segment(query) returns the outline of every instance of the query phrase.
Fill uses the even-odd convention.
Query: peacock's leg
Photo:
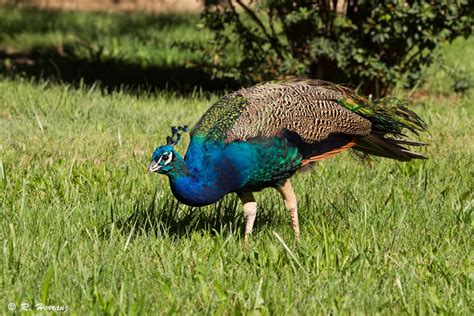
[[[286,209],[290,212],[292,227],[296,237],[298,240],[300,237],[300,233],[298,217],[297,206],[297,199],[289,179],[287,179],[283,185],[277,189],[280,193],[283,198]]]
[[[253,225],[255,220],[257,207],[257,204],[252,193],[250,192],[245,192],[240,194],[240,198],[243,204],[243,209],[246,220],[244,239],[245,244],[246,244],[248,239],[248,235],[252,232]]]

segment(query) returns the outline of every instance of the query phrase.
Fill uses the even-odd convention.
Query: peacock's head
[[[148,172],[157,172],[163,174],[167,174],[173,170],[174,164],[179,155],[171,145],[164,145],[155,149],[152,156],[150,164],[148,168]]]
[[[172,136],[167,136],[167,144],[160,146],[156,148],[152,155],[151,161],[148,168],[149,173],[155,172],[163,174],[170,174],[175,168],[178,162],[182,160],[182,159],[178,152],[174,148],[173,146],[178,144],[181,137],[181,132],[187,132],[187,126],[183,127],[172,127]]]

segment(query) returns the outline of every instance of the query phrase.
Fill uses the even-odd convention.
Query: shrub
[[[402,78],[408,87],[417,83],[421,70],[433,61],[432,51],[442,42],[451,41],[459,35],[468,36],[472,33],[473,10],[469,0],[394,1],[320,0],[272,0],[250,1],[235,0],[219,1],[206,0],[207,5],[201,15],[203,27],[210,29],[213,35],[211,40],[200,47],[205,57],[202,64],[217,77],[231,77],[243,83],[251,83],[294,76],[307,76],[357,86],[365,93],[371,93],[377,96],[384,95]]]

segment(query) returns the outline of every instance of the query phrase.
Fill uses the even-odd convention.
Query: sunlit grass
[[[429,122],[431,134],[422,137],[431,143],[426,153],[431,159],[406,164],[379,159],[368,165],[354,160],[348,153],[321,163],[310,172],[296,175],[293,182],[298,196],[303,237],[299,244],[294,243],[288,217],[276,192],[267,190],[257,195],[259,206],[256,228],[248,252],[243,252],[241,232],[243,221],[239,204],[232,195],[215,206],[192,209],[175,203],[164,177],[146,174],[145,169],[152,149],[163,142],[172,124],[193,123],[215,98],[198,94],[184,98],[166,92],[160,95],[116,93],[104,95],[96,88],[78,88],[5,79],[0,82],[1,98],[0,124],[1,148],[2,269],[1,305],[6,308],[8,302],[42,302],[52,305],[68,305],[71,311],[81,314],[87,311],[167,313],[257,311],[273,313],[352,312],[427,312],[468,313],[472,310],[472,253],[473,204],[472,181],[473,148],[469,141],[474,136],[468,118],[474,114],[470,100],[464,97],[453,105],[443,101],[421,105],[414,108]],[[296,254],[297,264],[274,235],[275,230]]]
[[[423,152],[431,159],[404,163],[381,159],[361,163],[345,153],[316,165],[311,172],[296,174],[292,182],[298,197],[302,237],[298,244],[294,240],[287,214],[277,193],[271,188],[255,195],[259,206],[255,228],[248,250],[244,252],[241,228],[244,223],[240,204],[232,194],[215,205],[203,208],[190,208],[174,201],[166,177],[146,174],[146,167],[153,149],[164,142],[171,125],[193,124],[218,96],[196,91],[186,96],[167,91],[157,92],[118,90],[107,94],[100,86],[58,84],[37,80],[0,77],[0,239],[1,249],[0,303],[3,313],[8,313],[7,303],[22,304],[67,305],[72,314],[188,314],[195,313],[218,314],[371,314],[426,313],[473,314],[473,275],[474,145],[472,93],[445,96],[450,91],[443,83],[447,77],[433,69],[424,89],[428,89],[412,108],[428,122],[430,132],[420,137],[431,144]],[[14,49],[36,46],[50,47],[58,37],[66,43],[77,25],[90,24],[90,29],[84,30],[84,37],[93,36],[98,23],[121,39],[117,46],[120,53],[134,60],[142,49],[178,63],[189,53],[178,52],[167,44],[180,33],[179,28],[127,36],[114,28],[122,21],[113,14],[101,20],[90,14],[67,14],[52,23],[44,38],[34,34],[40,23],[33,20],[30,28],[2,33],[0,43]],[[472,69],[472,41],[458,41],[442,51],[448,61],[462,66],[461,52],[467,52],[465,69]],[[1,26],[15,25],[16,14],[0,21]],[[164,44],[162,52],[145,40]],[[294,256],[290,255],[275,233],[279,234]],[[17,42],[7,34],[22,35]],[[186,140],[177,149],[184,154]]]

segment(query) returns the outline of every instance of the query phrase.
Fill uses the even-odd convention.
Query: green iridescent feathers
[[[282,185],[284,181],[300,168],[302,159],[301,155],[296,147],[290,146],[286,138],[272,137],[274,138],[256,138],[249,143],[257,150],[259,150],[258,158],[259,158],[253,171],[246,180],[247,185],[251,187],[255,184],[269,183],[273,186],[277,186]],[[259,189],[258,184],[256,189]]]
[[[339,104],[345,107],[353,112],[370,119],[374,130],[378,130],[396,136],[404,136],[403,129],[407,129],[416,134],[427,129],[426,125],[420,117],[415,113],[407,108],[407,104],[395,98],[388,98],[377,100],[372,102],[360,97],[349,96],[349,97],[338,100]]]
[[[241,114],[247,103],[243,97],[228,95],[222,98],[207,111],[196,124],[191,132],[191,136],[196,136],[201,137],[209,141],[216,142],[224,140],[227,132],[235,123]]]

